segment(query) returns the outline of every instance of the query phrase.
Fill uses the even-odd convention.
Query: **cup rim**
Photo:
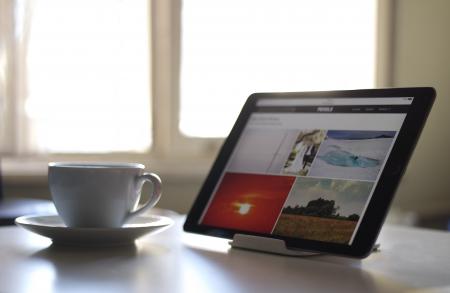
[[[138,163],[132,163],[112,162],[50,162],[48,165],[49,168],[67,168],[78,169],[76,168],[83,169],[137,169],[135,168],[141,169],[145,169],[145,165]]]

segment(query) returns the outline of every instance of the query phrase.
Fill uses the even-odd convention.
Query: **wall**
[[[394,16],[394,31],[392,75],[392,86],[434,86],[437,91],[437,98],[414,154],[394,201],[394,207],[403,210],[411,210],[425,216],[436,215],[450,215],[450,131],[448,127],[450,123],[450,23],[450,0],[398,0],[395,5]]]

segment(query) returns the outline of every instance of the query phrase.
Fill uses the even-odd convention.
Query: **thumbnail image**
[[[280,216],[273,231],[273,234],[290,237],[321,241],[348,244],[372,189],[373,182],[361,181],[354,181],[331,179],[325,179],[306,177],[298,177],[284,205]]]
[[[270,233],[274,225],[292,186],[296,177],[232,173],[226,173],[223,178],[208,208],[201,221],[201,224],[215,227],[228,228],[237,230],[261,233]]]
[[[289,131],[278,129],[246,129],[242,134],[236,147],[227,169],[228,172],[247,173],[257,173],[261,174],[272,173],[279,174],[286,159],[290,146],[288,147],[283,147],[285,141],[289,135]]]
[[[283,170],[283,173],[303,176],[307,175],[313,161],[321,144],[324,140],[326,135],[326,130],[313,129],[315,130],[306,130],[300,131],[288,157]]]
[[[326,138],[321,145],[319,151],[308,175],[310,176],[348,179],[371,180],[375,180],[393,141],[396,131],[351,131],[329,130],[327,133]]]

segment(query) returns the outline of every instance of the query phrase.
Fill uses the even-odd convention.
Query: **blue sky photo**
[[[329,130],[326,135],[330,138],[340,140],[338,139],[353,140],[367,139],[380,138],[393,138],[395,135],[395,131],[359,131],[333,130]]]

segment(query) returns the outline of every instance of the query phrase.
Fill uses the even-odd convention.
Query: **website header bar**
[[[408,113],[409,105],[363,105],[345,106],[325,105],[327,106],[321,105],[323,106],[267,106],[257,107],[256,112],[263,113],[315,113],[319,114],[340,113],[387,113],[385,114],[394,113]]]
[[[257,101],[257,106],[261,107],[272,106],[322,106],[327,105],[331,106],[338,105],[409,105],[413,102],[413,97],[403,97],[381,98],[325,98],[309,98],[287,99],[261,99]]]

